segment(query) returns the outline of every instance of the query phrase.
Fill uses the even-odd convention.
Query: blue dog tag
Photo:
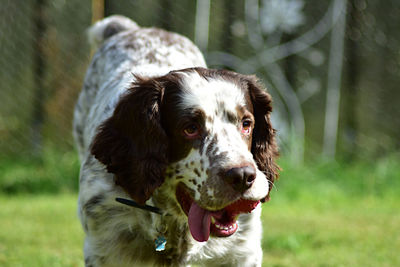
[[[155,241],[155,250],[157,251],[161,251],[165,250],[165,246],[167,242],[165,237],[163,236],[158,236],[156,240]]]

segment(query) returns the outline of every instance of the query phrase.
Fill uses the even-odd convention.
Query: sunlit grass
[[[277,182],[270,202],[264,204],[263,211],[264,237],[263,241],[264,257],[263,266],[400,266],[400,255],[395,248],[400,248],[400,215],[399,211],[400,203],[400,189],[399,185],[400,171],[397,155],[373,162],[359,162],[351,164],[325,163],[317,163],[313,165],[293,167],[287,162],[280,162],[284,169],[281,179]]]
[[[400,246],[400,238],[399,234],[400,216],[398,212],[399,199],[380,197],[344,198],[338,201],[328,202],[309,201],[306,197],[295,201],[286,199],[275,192],[274,198],[263,207],[263,220],[264,228],[263,241],[264,257],[263,266],[400,266],[400,257],[397,250]],[[76,213],[76,203],[77,195],[73,194],[66,195],[43,195],[0,197],[1,208],[0,213],[0,266],[83,266],[82,244],[83,240],[83,234]]]
[[[293,201],[288,201],[276,194],[274,199],[263,207],[264,240],[263,238],[264,260],[264,266],[400,266],[400,256],[397,251],[400,246],[399,228],[400,222],[400,215],[397,211],[400,204],[400,200],[390,197],[377,197],[373,196],[337,198],[321,202],[317,199],[312,200],[311,196]]]
[[[297,167],[282,159],[280,163],[284,170],[273,190],[270,202],[263,204],[263,247],[264,253],[263,266],[400,266],[400,255],[397,251],[400,247],[400,168],[398,154],[372,162],[341,163],[315,163]],[[83,234],[76,214],[78,169],[78,162],[74,154],[57,155],[49,153],[44,160],[31,160],[0,161],[0,182],[0,242],[0,266],[83,266],[83,257],[82,250]]]
[[[41,195],[0,197],[0,266],[83,266],[82,246],[83,242],[83,233],[78,221],[76,209],[77,196],[71,195]]]

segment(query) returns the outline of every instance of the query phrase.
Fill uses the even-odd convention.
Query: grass
[[[374,162],[361,162],[344,164],[332,163],[322,163],[306,166],[293,167],[286,162],[282,162],[283,169],[281,180],[277,183],[270,202],[264,205],[263,211],[264,233],[263,243],[264,255],[264,266],[400,266],[400,255],[396,248],[400,248],[400,238],[399,234],[400,218],[399,210],[400,204],[400,170],[398,155],[394,155]]]
[[[0,193],[8,194],[35,193],[56,193],[75,192],[78,190],[79,162],[76,151],[69,151],[61,153],[52,148],[46,148],[40,157],[34,156],[30,154],[6,156],[0,154]]]
[[[1,205],[0,214],[0,266],[55,266],[83,266],[83,255],[82,251],[83,233],[79,224],[76,211],[76,195],[72,194],[64,194],[62,195],[23,195],[9,197],[1,196],[0,201]]]
[[[265,206],[263,210],[264,234],[263,245],[264,253],[264,266],[400,266],[400,255],[396,248],[400,248],[400,239],[399,235],[400,215],[398,211],[400,202],[398,198],[373,196],[360,198],[356,197],[336,198],[320,202],[316,199],[312,200],[311,196],[292,201],[276,196],[274,200]]]
[[[400,167],[398,154],[372,162],[340,163],[315,163],[302,166],[293,166],[282,159],[281,164],[284,170],[272,193],[272,200],[263,206],[263,222],[264,226],[263,247],[264,253],[263,266],[400,266],[400,237],[399,233],[400,219]],[[46,159],[37,161],[22,160],[5,163],[0,160],[0,171],[6,171],[7,175],[0,173],[0,217],[0,266],[83,266],[82,251],[83,234],[76,213],[77,194],[75,184],[78,174],[77,169],[78,164],[75,158],[66,154],[60,156],[55,153]],[[40,182],[34,182],[35,177]],[[23,162],[28,164],[17,164]]]

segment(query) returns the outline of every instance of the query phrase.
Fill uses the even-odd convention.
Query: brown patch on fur
[[[215,133],[211,140],[206,149],[206,155],[209,157],[213,155],[217,149],[216,144],[217,146],[218,140],[218,135],[216,134]]]
[[[197,168],[196,168],[193,170],[195,174],[199,177],[201,177],[201,174]]]
[[[252,146],[251,151],[259,169],[265,174],[271,185],[269,188],[270,192],[274,181],[278,178],[280,169],[275,160],[279,155],[278,148],[275,139],[276,130],[272,127],[270,119],[270,114],[272,110],[271,102],[272,103],[271,96],[267,93],[257,81],[256,76],[247,76],[246,79],[254,109],[255,124],[252,136]]]
[[[161,125],[160,118],[160,105],[164,92],[164,88],[153,80],[146,80],[136,76],[137,80],[121,99],[118,104],[112,116],[101,125],[91,146],[91,153],[101,162],[106,165],[107,171],[115,174],[117,184],[123,187],[133,199],[140,203],[144,203],[150,197],[154,190],[163,183],[168,160],[166,156],[168,147],[168,139]]]

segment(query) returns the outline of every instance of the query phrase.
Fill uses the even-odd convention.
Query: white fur
[[[225,80],[221,80],[215,79],[208,81],[200,77],[198,73],[194,72],[188,74],[184,73],[185,78],[184,79],[183,88],[190,88],[184,96],[181,105],[185,107],[198,107],[205,111],[207,115],[213,117],[223,110],[218,110],[218,100],[223,101],[225,105],[224,109],[236,113],[235,109],[237,105],[245,106],[244,100],[244,96],[240,89],[234,84]]]

